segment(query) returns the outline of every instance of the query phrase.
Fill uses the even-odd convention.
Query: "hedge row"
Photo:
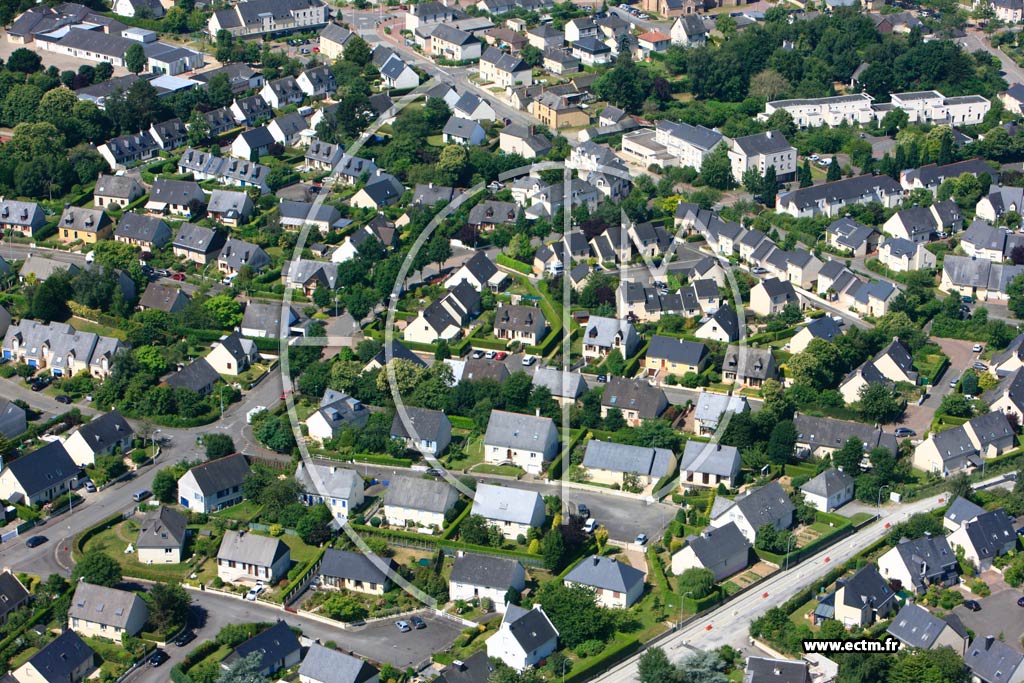
[[[91,538],[121,522],[124,518],[120,512],[87,529],[76,538],[72,549],[80,555],[84,553],[84,546]]]
[[[561,479],[561,465],[565,452],[570,453],[587,434],[589,430],[583,429],[570,430],[570,440],[567,448],[559,450],[557,457],[550,463],[547,469],[548,479]]]
[[[578,668],[574,668],[569,674],[565,676],[564,683],[580,683],[595,677],[597,673],[601,672],[629,656],[640,649],[641,645],[638,638],[634,636],[604,649],[600,657]]]
[[[449,540],[459,528],[461,524],[470,514],[472,510],[472,506],[467,503],[462,511],[442,533],[440,539]]]
[[[407,539],[438,546],[447,553],[452,554],[458,550],[465,550],[476,553],[515,558],[531,566],[543,566],[543,556],[520,551],[513,551],[485,546],[481,546],[419,533],[390,529],[381,529],[366,525],[350,524],[352,528],[364,534],[381,537],[385,539]],[[472,506],[467,506],[469,510]]]
[[[475,422],[470,418],[462,416],[449,415],[449,420],[453,428],[472,430],[476,428]]]
[[[324,458],[346,462],[359,462],[384,466],[403,468],[410,468],[414,462],[411,459],[401,458],[394,458],[386,455],[370,454],[350,454],[345,456],[322,449],[314,449],[309,450],[313,454]]]
[[[495,260],[498,265],[502,265],[525,275],[529,275],[532,274],[532,267],[505,254],[500,253],[496,256]]]
[[[724,592],[719,586],[712,593],[698,600],[691,597],[685,596],[682,598],[684,607],[695,614],[699,613],[723,602],[725,597]]]
[[[623,377],[631,377],[635,376],[640,367],[641,360],[645,357],[650,341],[645,342],[634,356],[626,362],[623,373]]]
[[[284,589],[280,594],[282,604],[287,605],[291,602],[291,598],[295,597],[293,594],[306,580],[310,574],[318,569],[321,561],[326,551],[326,548],[321,548],[315,557],[307,565]]]

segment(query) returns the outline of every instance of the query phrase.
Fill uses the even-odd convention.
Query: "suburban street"
[[[764,614],[769,608],[780,605],[807,586],[812,585],[839,563],[845,562],[871,543],[887,534],[886,524],[891,525],[919,512],[926,512],[944,504],[947,495],[942,494],[908,504],[887,506],[882,509],[880,519],[830,548],[826,549],[787,571],[780,571],[750,591],[726,603],[658,642],[672,661],[678,661],[689,655],[694,649],[711,650],[726,644],[753,654],[748,633],[750,622]],[[603,683],[623,683],[636,681],[638,676],[637,665],[641,652],[594,679]]]

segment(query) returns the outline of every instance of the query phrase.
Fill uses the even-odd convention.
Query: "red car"
[[[505,360],[507,357],[507,353],[505,352],[498,352],[495,357],[496,360],[501,361]]]
[[[181,273],[175,273],[170,276],[172,280],[181,282],[186,280],[186,278],[185,274]]]

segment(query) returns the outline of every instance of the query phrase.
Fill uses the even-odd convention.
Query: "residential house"
[[[672,474],[675,470],[676,458],[669,449],[627,445],[591,439],[587,444],[583,459],[582,466],[589,476],[587,480],[600,484],[625,488],[631,483],[643,490],[653,487],[660,480]]]
[[[602,397],[601,408],[601,417],[606,418],[610,410],[619,410],[627,426],[637,427],[645,420],[658,418],[668,407],[668,400],[663,390],[652,386],[642,379],[632,379],[612,376],[606,384]]]
[[[965,255],[975,259],[984,259],[995,262],[1002,262],[1007,250],[1007,244],[1010,233],[1004,228],[999,228],[976,219],[960,237],[960,241]]]
[[[266,268],[270,263],[270,257],[262,248],[254,244],[237,239],[233,237],[229,237],[219,252],[217,259],[217,265],[220,273],[231,277],[238,275],[243,267],[249,268],[252,273],[258,273]]]
[[[900,184],[908,191],[915,189],[926,189],[934,194],[945,179],[957,179],[965,173],[976,176],[988,175],[992,184],[998,185],[1000,178],[999,172],[980,158],[973,158],[944,165],[930,164],[913,169],[904,170],[900,174]],[[1020,88],[1020,84],[1015,84],[1009,89]]]
[[[236,37],[255,36],[270,33],[312,30],[324,26],[328,23],[330,15],[328,4],[320,0],[275,0],[271,2],[264,0],[244,0],[228,8],[215,11],[208,20],[207,31],[209,35],[214,36],[221,30],[226,30]]]
[[[958,582],[959,566],[955,555],[945,537],[927,534],[920,538],[912,540],[905,539],[879,557],[878,566],[883,577],[891,583],[897,582],[901,588],[922,595],[927,592],[929,586],[950,587]]]
[[[100,174],[95,185],[93,193],[93,202],[96,207],[101,208],[117,207],[122,209],[144,195],[146,191],[137,177],[133,175],[112,175]],[[9,203],[4,201],[3,206]]]
[[[963,551],[964,559],[980,571],[988,570],[996,558],[1014,551],[1017,545],[1017,541],[1011,518],[1002,508],[981,514],[972,520],[965,522],[947,537],[950,546]]]
[[[702,19],[694,14],[677,17],[670,28],[671,43],[685,47],[700,47],[705,44],[709,32]]]
[[[778,368],[771,348],[759,348],[744,346],[728,345],[724,359],[722,370],[723,381],[732,381],[743,386],[760,387],[766,380],[776,378]]]
[[[526,30],[526,38],[528,43],[542,52],[552,49],[557,49],[562,47],[565,42],[565,36],[563,32],[558,30],[547,24],[542,24],[536,27]]]
[[[113,234],[115,241],[137,246],[143,250],[153,253],[167,245],[171,241],[172,235],[170,227],[162,219],[137,213],[127,213],[122,215]]]
[[[517,341],[527,345],[536,346],[544,339],[548,328],[543,311],[539,308],[530,306],[499,304],[495,317],[493,326],[495,338],[511,341]]]
[[[12,440],[25,432],[27,428],[27,417],[25,409],[11,400],[0,398],[0,435]],[[2,609],[2,604],[0,604],[0,609]]]
[[[826,315],[812,320],[800,329],[790,340],[788,349],[792,354],[802,353],[814,339],[821,339],[828,342],[832,342],[842,334],[840,327],[832,317]]]
[[[879,250],[878,258],[881,263],[893,272],[903,272],[923,270],[928,270],[934,268],[936,264],[936,256],[926,248],[925,243],[915,243],[902,238],[891,238],[883,242]]]
[[[419,76],[413,68],[396,55],[393,55],[383,63],[380,68],[380,73],[384,86],[389,89],[406,89],[413,88],[419,85]]]
[[[255,209],[254,205],[248,193],[235,191],[213,190],[207,208],[208,215],[214,220],[233,227],[237,227],[247,222],[251,217]]]
[[[113,138],[104,143],[97,148],[98,153],[107,161],[111,169],[115,170],[144,161],[150,160],[156,156],[160,149],[152,134],[147,131],[142,131]]]
[[[826,229],[826,239],[828,244],[834,248],[848,251],[852,256],[862,258],[877,249],[881,235],[875,230],[847,217],[843,217],[831,223]]]
[[[553,420],[547,417],[526,415],[504,411],[492,410],[484,438],[484,461],[493,464],[510,463],[532,474],[539,474],[543,469],[545,463],[553,458],[558,446],[558,432]]]
[[[777,131],[767,131],[769,132],[734,138],[728,152],[734,178],[737,183],[742,182],[743,175],[748,170],[756,170],[762,177],[769,166],[775,166],[776,176],[779,182],[786,182],[796,176],[797,151],[788,141],[783,134]]]
[[[327,204],[321,204],[318,209],[314,204],[296,201],[282,200],[278,206],[279,223],[283,226],[291,228],[300,228],[306,225],[314,226],[322,233],[327,233],[330,229],[343,227],[348,224],[341,216],[338,208]]]
[[[172,507],[161,506],[146,513],[140,523],[140,528],[136,543],[138,561],[143,564],[176,564],[182,562],[188,534],[186,517]]]
[[[743,683],[811,683],[812,680],[807,662],[784,659],[774,659],[749,656],[742,677]]]
[[[446,24],[440,24],[434,28],[430,35],[429,54],[434,57],[439,57],[447,61],[460,62],[480,59],[482,46],[479,40],[470,33]]]
[[[613,57],[611,48],[604,42],[597,37],[586,37],[572,42],[571,54],[578,59],[583,65],[594,66],[609,63]]]
[[[641,343],[641,339],[634,326],[628,321],[597,316],[590,316],[583,334],[583,346],[582,353],[585,361],[595,365],[604,361],[613,350],[618,350],[623,359],[630,359],[635,355]]]
[[[299,499],[307,506],[326,504],[334,518],[340,526],[346,524],[350,510],[359,508],[364,503],[364,483],[362,478],[356,471],[338,466],[333,462],[312,460],[308,464],[303,460],[298,463],[294,478],[302,490]]]
[[[119,642],[125,637],[134,637],[141,631],[147,620],[149,612],[145,602],[136,593],[88,583],[80,580],[77,584],[68,612],[68,624],[72,630],[85,637],[100,637]]]
[[[333,95],[337,88],[336,80],[329,66],[325,65],[304,69],[295,80],[298,86],[304,95],[311,98],[320,98]]]
[[[691,536],[686,539],[686,546],[671,556],[671,568],[674,575],[678,576],[687,569],[696,568],[707,569],[714,574],[717,583],[747,568],[749,563],[751,545],[734,523],[731,522],[719,528],[707,528],[698,536]]]
[[[885,618],[897,608],[898,604],[894,591],[873,565],[869,564],[860,569],[851,577],[837,581],[837,587],[834,593],[834,618],[846,627],[864,627]]]
[[[954,499],[945,512],[943,520],[943,527],[949,531],[955,531],[968,521],[972,521],[980,515],[985,513],[984,509],[963,496],[959,496]]]
[[[653,335],[647,348],[643,364],[644,375],[650,380],[663,384],[668,377],[679,379],[688,374],[700,374],[707,366],[709,357],[707,347],[702,343],[659,335]]]
[[[205,209],[207,201],[205,192],[195,181],[174,180],[163,178],[157,178],[154,182],[145,208],[147,212],[164,215],[168,214],[189,219],[200,216]]]
[[[491,83],[504,88],[532,84],[532,68],[521,59],[494,47],[490,47],[480,56],[479,69],[480,80],[485,83]]]
[[[286,575],[291,563],[290,548],[278,538],[260,535],[245,531],[226,530],[217,555],[218,576],[226,583],[262,581],[271,585]]]
[[[252,473],[244,455],[238,453],[201,464],[192,468],[178,480],[179,504],[197,513],[211,513],[235,505],[243,500],[242,486],[244,479]]]
[[[915,448],[912,460],[914,467],[927,472],[935,472],[945,476],[951,473],[980,466],[984,459],[992,458],[1012,448],[1015,442],[1014,430],[1005,413],[995,410],[973,418],[963,425],[932,434]]]
[[[104,211],[97,209],[90,209],[74,206],[66,206],[58,223],[58,239],[63,243],[80,241],[86,244],[94,244],[100,240],[109,238],[112,231],[112,221]]]
[[[521,535],[526,536],[531,528],[542,528],[546,513],[544,503],[539,492],[491,484],[478,484],[471,511],[471,515],[479,515],[489,523],[497,527],[506,539],[514,539]]]
[[[299,104],[303,101],[305,94],[294,76],[287,76],[273,80],[267,81],[258,94],[274,109],[280,109],[291,104]]]
[[[62,443],[58,441],[54,441],[8,463],[0,473],[0,499],[13,503],[29,506],[53,501],[70,492],[78,477],[79,468],[70,457]]]
[[[0,572],[0,624],[6,624],[11,613],[25,605],[31,599],[28,591],[18,578],[8,569]]]
[[[475,205],[470,211],[468,218],[468,224],[481,230],[486,231],[502,226],[509,227],[514,226],[520,214],[519,208],[515,203],[486,200]]]
[[[396,412],[390,431],[391,438],[404,441],[408,449],[430,457],[438,457],[444,453],[451,441],[451,423],[447,415],[441,411],[410,406]]]
[[[569,98],[549,90],[542,93],[528,104],[528,112],[544,125],[552,129],[586,127],[590,121],[589,114],[576,103],[577,98]],[[607,51],[607,46],[593,39],[599,47],[593,48],[598,51],[602,48]],[[574,47],[574,56],[579,58]],[[582,57],[581,61],[586,62]]]
[[[560,369],[548,367],[538,367],[533,374],[532,381],[533,386],[542,386],[548,389],[553,399],[561,405],[573,405],[587,389],[586,383],[581,373],[565,372]]]
[[[369,418],[369,409],[358,400],[344,393],[328,388],[322,397],[319,408],[308,417],[305,422],[309,436],[312,440],[322,443],[338,436],[344,429],[357,429],[365,426]]]
[[[854,479],[840,468],[833,467],[825,470],[811,479],[801,486],[800,490],[803,494],[805,502],[821,512],[830,512],[844,505],[854,498]]]
[[[1,199],[0,204],[0,232],[5,234],[17,232],[26,237],[34,237],[46,222],[45,212],[39,205],[33,202],[25,202],[6,199]]]
[[[992,635],[977,635],[968,647],[963,659],[971,675],[971,679],[980,683],[1021,683],[1024,679],[1024,656]]]
[[[295,633],[285,622],[279,620],[273,625],[239,645],[220,663],[221,670],[227,671],[239,661],[256,653],[260,654],[258,667],[259,675],[267,679],[280,670],[291,668],[301,661],[301,647]]]
[[[298,670],[299,683],[379,683],[379,670],[363,660],[335,649],[314,643],[309,648]],[[321,45],[323,45],[323,39],[321,34]]]
[[[497,659],[519,672],[537,665],[557,649],[558,632],[539,604],[529,610],[510,604],[507,608],[497,632],[486,641],[486,653],[489,658]]]
[[[77,465],[84,467],[96,465],[96,458],[114,454],[127,454],[132,448],[134,433],[128,421],[115,409],[110,412],[99,415],[79,427],[63,440],[66,451]]]
[[[345,551],[328,548],[324,555],[319,569],[320,585],[322,589],[337,590],[346,590],[371,595],[382,595],[391,588],[392,583],[390,575],[398,569],[396,563],[392,560],[359,552]]]
[[[778,530],[789,528],[793,522],[794,506],[777,481],[773,481],[767,485],[744,492],[731,501],[721,495],[715,499],[710,516],[710,526],[718,528],[723,527],[731,522],[735,523],[743,535],[751,544],[755,544],[757,531],[767,524]]]
[[[927,649],[946,647],[952,648],[961,658],[966,654],[969,638],[967,631],[959,618],[954,613],[950,613],[941,618],[933,615],[925,608],[913,603],[908,603],[894,617],[886,632],[908,647]]]
[[[545,136],[534,133],[532,127],[528,128],[515,124],[504,127],[499,133],[499,149],[506,154],[519,154],[525,158],[532,159],[546,156],[551,149],[552,145],[549,139]]]
[[[753,287],[750,292],[750,308],[756,315],[764,317],[780,314],[788,306],[801,307],[801,302],[792,285],[787,281],[781,281],[777,278],[766,278]]]
[[[324,142],[315,137],[310,142],[305,151],[305,160],[306,166],[313,170],[325,171],[333,174],[335,167],[339,165],[344,156],[344,147],[341,145]]]
[[[794,417],[794,423],[797,429],[796,455],[803,460],[810,457],[823,458],[842,448],[850,439],[855,438],[864,444],[865,454],[876,447],[883,447],[895,456],[897,449],[897,443],[894,435],[884,433],[880,427],[866,424],[810,416],[798,413]]]
[[[492,106],[486,101],[471,92],[465,92],[461,96],[452,109],[454,114],[460,117],[476,121],[490,121],[498,118],[496,113]]]
[[[219,375],[205,358],[200,357],[165,378],[165,383],[172,388],[186,388],[202,396],[209,395],[212,391],[213,385],[221,379]]]
[[[349,42],[354,34],[350,31],[337,24],[332,22],[327,24],[321,31],[319,35],[318,45],[320,50],[320,54],[331,62],[340,57],[343,57],[345,45]]]
[[[685,489],[706,487],[715,489],[720,485],[730,488],[737,486],[741,463],[741,459],[738,448],[717,443],[708,443],[693,440],[686,443],[680,463],[680,486]]]
[[[889,176],[862,175],[791,191],[777,196],[777,210],[797,218],[821,215],[835,216],[845,211],[847,206],[859,204],[879,203],[888,208],[893,208],[902,200],[903,188]]]
[[[400,181],[392,175],[377,169],[374,174],[360,190],[349,199],[351,206],[359,208],[368,208],[379,210],[396,202],[401,198],[405,191]]]
[[[563,577],[563,583],[568,586],[582,586],[594,591],[598,606],[625,609],[636,603],[643,593],[645,572],[619,561],[614,557],[594,555],[580,561]]]
[[[443,141],[447,144],[474,145],[481,145],[486,139],[486,135],[484,130],[480,124],[475,121],[455,116],[449,118],[442,131],[442,135]]]
[[[20,683],[80,683],[92,674],[96,668],[94,651],[72,630],[67,630],[29,658],[27,662],[13,672],[14,679]]]
[[[174,118],[167,121],[151,124],[149,131],[153,137],[160,149],[166,151],[173,150],[179,147],[185,146],[188,142],[186,125],[178,118]]]
[[[701,339],[722,342],[733,342],[739,340],[740,330],[740,323],[736,312],[728,305],[723,305],[701,322],[694,335]]]
[[[1008,299],[1007,288],[1009,283],[1024,271],[1024,266],[1006,265],[989,261],[985,259],[977,259],[966,256],[948,255],[944,260],[939,289],[946,292],[955,293],[959,296],[969,296],[979,301],[1004,301]]]
[[[221,338],[206,357],[207,362],[211,365],[218,374],[236,376],[243,373],[259,360],[259,352],[255,344],[252,340],[241,337],[241,335],[236,331]]]
[[[486,598],[491,600],[495,612],[503,613],[506,609],[506,597],[511,589],[520,593],[525,587],[525,570],[518,560],[485,555],[464,553],[460,552],[454,559],[449,580],[449,599],[469,601]]]
[[[392,524],[415,527],[444,529],[446,516],[456,503],[459,497],[457,490],[444,481],[425,479],[418,479],[408,476],[397,476],[390,480],[384,498],[384,517]]]
[[[275,142],[288,147],[298,146],[307,144],[312,135],[309,131],[308,124],[304,117],[296,112],[277,116],[267,125],[267,129]]]
[[[1021,212],[1024,208],[1024,188],[997,185],[993,185],[988,194],[980,199],[976,206],[976,213],[977,217],[994,223],[1008,212]]]

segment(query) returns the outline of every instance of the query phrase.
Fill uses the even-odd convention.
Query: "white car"
[[[529,355],[525,355],[522,360],[522,365],[528,367],[533,365],[537,360],[535,356]]]
[[[976,353],[981,353],[983,350],[983,345],[981,344],[976,344],[972,347],[972,351]]]
[[[588,534],[593,533],[596,529],[598,525],[594,518],[588,518],[585,522],[583,527],[583,531]]]
[[[248,592],[245,597],[245,599],[251,601],[255,601],[260,594],[265,590],[265,585],[261,582],[257,582]]]
[[[496,352],[492,350],[493,351],[487,351],[485,355],[485,359],[491,360],[495,359],[495,358],[497,354]]]
[[[818,161],[820,158],[820,156],[816,154],[813,154],[808,157],[811,161]]]

